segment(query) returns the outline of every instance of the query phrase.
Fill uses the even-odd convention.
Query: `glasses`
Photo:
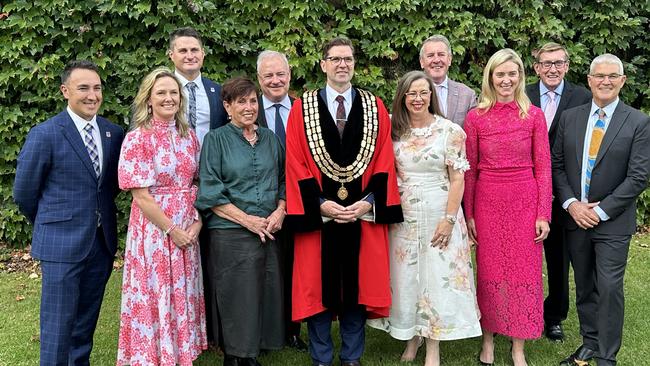
[[[406,97],[409,99],[413,100],[419,97],[424,100],[428,99],[430,97],[431,93],[431,91],[422,91],[418,92],[412,91],[414,92],[409,92],[405,93]]]
[[[599,82],[600,82],[604,81],[607,77],[610,81],[616,81],[620,79],[623,75],[615,73],[614,73],[606,75],[607,74],[593,74],[588,76],[592,77],[595,80]]]
[[[542,67],[544,69],[549,69],[553,66],[555,66],[557,70],[561,68],[565,65],[569,63],[569,61],[561,60],[558,60],[554,61],[548,61],[538,62]]]
[[[347,57],[329,56],[331,57],[326,57],[325,60],[332,62],[332,63],[337,65],[339,64],[343,61],[347,65],[351,65],[355,63],[354,57],[349,56]]]
[[[278,72],[274,74],[272,73],[270,73],[261,75],[263,81],[269,81],[276,77],[279,79],[283,79],[287,77],[289,73],[285,72]]]

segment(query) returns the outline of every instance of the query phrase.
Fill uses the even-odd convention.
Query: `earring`
[[[152,113],[152,107],[149,105],[147,108],[148,114],[151,115]]]

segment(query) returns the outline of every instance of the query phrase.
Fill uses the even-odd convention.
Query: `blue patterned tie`
[[[188,90],[189,98],[189,108],[188,121],[191,128],[194,129],[196,128],[197,113],[196,108],[196,89],[198,86],[193,82],[187,82],[186,86]]]
[[[280,113],[280,109],[282,105],[278,103],[279,104],[274,104],[275,109],[276,107],[275,118],[275,131],[276,135],[280,138],[282,145],[285,146],[286,135],[283,121]]]
[[[592,172],[605,132],[605,114],[604,110],[600,109],[596,111],[598,114],[598,119],[595,124],[592,133],[588,153],[588,157],[586,171],[585,175],[586,175],[584,191],[585,191],[585,199],[589,200],[588,197]]]
[[[92,132],[94,128],[92,124],[87,123],[84,129],[84,140],[86,148],[88,152],[94,168],[95,172],[98,178],[100,175],[100,165],[99,160],[98,149],[94,139],[92,135]]]

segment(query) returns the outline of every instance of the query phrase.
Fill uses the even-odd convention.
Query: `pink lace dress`
[[[467,135],[466,154],[471,167],[465,176],[464,206],[467,219],[475,219],[478,243],[476,254],[477,266],[477,297],[482,317],[481,326],[487,331],[523,339],[535,339],[541,336],[543,324],[542,242],[534,243],[536,219],[550,220],[552,195],[550,157],[547,130],[543,113],[539,108],[531,106],[527,118],[521,120],[516,102],[498,103],[484,114],[476,109],[470,111],[464,125]]]
[[[134,201],[132,205],[126,241],[122,288],[121,313],[117,365],[191,365],[193,360],[207,347],[205,311],[199,248],[197,244],[180,250],[164,232],[148,220]],[[127,134],[123,143],[118,167],[119,187],[124,189],[147,187],[158,205],[173,222],[184,229],[199,217],[193,205],[198,188],[192,184],[198,173],[199,143],[193,131],[188,137],[181,137],[172,123],[154,121],[151,129],[138,128]]]

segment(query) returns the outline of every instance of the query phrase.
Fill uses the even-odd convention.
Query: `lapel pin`
[[[108,139],[109,137],[110,139],[111,135],[110,131],[106,131],[106,132],[105,134]]]
[[[215,92],[215,88],[213,87],[210,88],[210,89],[213,94]]]

